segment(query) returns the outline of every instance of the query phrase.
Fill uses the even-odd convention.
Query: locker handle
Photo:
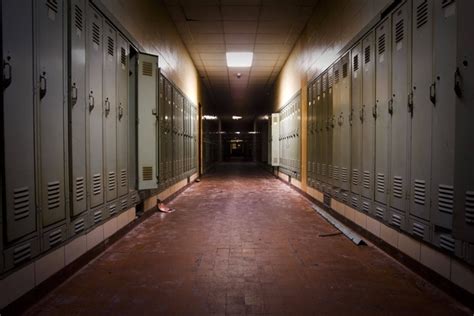
[[[364,107],[366,106],[363,106],[360,110],[359,117],[361,122],[365,121],[364,120]]]
[[[436,83],[433,83],[430,87],[430,99],[434,106],[436,103]]]
[[[461,83],[462,79],[459,68],[457,68],[454,75],[454,90],[457,96],[460,98],[462,97]]]
[[[89,97],[89,110],[91,113],[94,108],[95,106],[95,101],[94,96],[90,94]]]
[[[374,105],[372,108],[372,114],[374,118],[377,118],[377,105]]]
[[[108,98],[106,98],[105,103],[105,115],[108,116],[110,112],[111,108],[110,106],[110,102]]]
[[[123,116],[123,107],[121,103],[120,104],[118,110],[118,116],[119,120],[121,120]]]
[[[413,117],[414,107],[413,96],[413,92],[412,92],[408,94],[408,110],[412,117]]]
[[[3,90],[4,90],[11,84],[12,78],[12,68],[11,64],[7,61],[4,61],[3,68]],[[8,59],[9,61],[9,58]]]
[[[43,99],[45,97],[47,90],[47,83],[46,74],[44,71],[41,76],[40,74],[40,99]]]
[[[393,99],[390,99],[388,103],[388,113],[391,115],[393,115]]]
[[[353,119],[353,109],[351,109],[349,116],[349,123],[352,127]],[[340,123],[339,125],[341,125]]]
[[[71,89],[71,98],[72,106],[76,105],[78,97],[78,90],[75,83],[74,83]]]

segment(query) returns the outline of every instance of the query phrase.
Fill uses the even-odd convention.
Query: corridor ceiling
[[[295,43],[306,24],[318,0],[182,0],[165,0],[165,4],[180,34],[217,109],[215,114],[220,116],[243,115],[255,115],[264,113],[269,110],[265,101],[277,76],[288,57]],[[226,52],[254,52],[253,65],[249,68],[228,68],[226,62]],[[240,80],[236,74],[241,73]]]

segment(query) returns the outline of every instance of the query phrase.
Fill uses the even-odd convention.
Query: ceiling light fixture
[[[242,119],[242,116],[232,116],[233,121],[234,120],[238,120]]]
[[[216,120],[218,119],[217,116],[209,115],[203,115],[202,118],[204,120]]]
[[[240,67],[245,68],[243,67],[247,68],[252,66],[253,58],[253,52],[228,52],[226,53],[227,65],[229,67],[234,67],[238,68]]]

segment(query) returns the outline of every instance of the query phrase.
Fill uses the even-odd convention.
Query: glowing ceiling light
[[[202,119],[205,120],[216,120],[218,119],[217,116],[209,115],[203,115]]]
[[[229,67],[250,67],[252,66],[253,58],[253,52],[228,52],[226,53],[227,65]]]
[[[233,121],[234,120],[238,120],[242,119],[242,116],[232,116]]]

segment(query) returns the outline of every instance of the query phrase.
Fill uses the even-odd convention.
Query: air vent
[[[125,48],[121,47],[121,56],[120,54],[121,59],[119,60],[121,60],[121,64],[124,66],[126,66],[127,62],[127,52]]]
[[[366,189],[370,189],[370,183],[371,175],[370,171],[364,171],[363,176],[363,187]]]
[[[376,187],[377,185],[377,192],[384,194],[385,192],[385,175],[381,173],[378,173],[377,176]]]
[[[108,173],[108,190],[110,191],[114,191],[116,187],[116,176],[115,172],[112,171]]]
[[[92,191],[93,195],[97,195],[101,194],[102,190],[102,179],[101,174],[94,174],[92,178]]]
[[[371,46],[367,46],[364,51],[364,60],[365,64],[369,63],[370,61]]]
[[[402,219],[400,215],[396,214],[392,214],[391,219],[391,224],[395,226],[400,228],[401,227],[401,223]]]
[[[116,214],[117,212],[117,208],[115,203],[110,205],[109,206],[109,214],[112,216]]]
[[[322,176],[326,176],[327,172],[326,171],[326,165],[324,164],[322,164]]]
[[[382,34],[378,39],[378,54],[380,55],[384,53],[386,48],[386,45],[385,34]]]
[[[74,223],[74,233],[77,234],[83,231],[84,231],[85,227],[85,221],[84,219],[80,219]]]
[[[342,169],[341,167],[341,178],[342,182],[347,183],[348,181],[348,169],[343,167]]]
[[[316,170],[317,168],[317,173],[318,175],[321,174],[321,166],[319,162],[317,164]]]
[[[19,246],[13,250],[13,261],[14,265],[17,265],[21,263],[30,259],[32,255],[31,244],[32,243],[28,243],[23,245]]]
[[[57,14],[58,12],[58,1],[56,0],[47,0],[47,4],[46,2],[47,7],[55,13]]]
[[[349,201],[349,195],[346,193],[342,193],[342,201],[347,204]]]
[[[339,167],[337,166],[333,166],[335,167],[331,167],[330,170],[329,177],[334,179],[337,180],[338,180],[340,176]],[[332,174],[331,172],[332,170]]]
[[[17,221],[29,217],[30,201],[29,188],[27,187],[21,187],[23,188],[18,188],[13,191],[13,200],[14,216],[14,220]]]
[[[474,191],[467,191],[465,197],[465,219],[467,223],[472,224],[474,223]]]
[[[438,190],[438,210],[441,212],[448,214],[453,214],[453,208],[454,200],[453,202],[454,194],[453,186],[446,185],[440,184]]]
[[[415,179],[414,184],[414,202],[419,205],[425,205],[426,188],[426,184],[424,180]]]
[[[455,2],[455,0],[442,0],[442,8],[444,8],[451,4]]]
[[[143,179],[144,181],[148,181],[153,180],[153,167],[149,166],[144,166],[142,169],[142,173]]]
[[[340,77],[339,73],[339,69],[336,69],[335,72],[334,77],[335,75],[335,83],[337,84],[339,81],[339,75]]]
[[[59,181],[56,181],[48,183],[47,188],[47,192],[48,208],[49,210],[57,208],[60,206],[61,198],[61,192],[60,183]]]
[[[93,216],[94,224],[99,223],[102,219],[102,211],[100,210],[101,211],[96,211]]]
[[[126,187],[127,185],[127,171],[126,169],[122,169],[120,172],[120,186],[122,187]]]
[[[107,49],[108,55],[113,56],[114,56],[114,52],[115,48],[114,43],[114,39],[109,36],[108,35],[107,45]]]
[[[58,229],[49,234],[49,238],[48,239],[49,245],[51,248],[55,246],[60,244],[62,241],[62,230],[60,229]]]
[[[455,241],[452,236],[445,234],[441,234],[439,237],[439,245],[441,248],[446,250],[450,252],[454,252],[455,250]]]
[[[428,1],[426,0],[425,1],[418,5],[416,11],[416,26],[418,29],[420,28],[427,23],[428,19]]]
[[[83,31],[83,12],[81,8],[79,6],[75,5],[74,12],[74,23],[77,30],[81,32]]]
[[[351,203],[353,208],[357,208],[358,206],[358,198],[355,196],[353,196],[352,199],[352,203]]]
[[[359,56],[358,54],[354,56],[353,59],[353,71],[356,72],[359,68]]]
[[[142,64],[142,74],[145,76],[153,76],[153,64],[150,62],[144,61]]]
[[[412,230],[413,235],[418,236],[416,237],[424,238],[425,234],[425,229],[424,225],[422,225],[418,223],[413,223]]]
[[[362,204],[362,210],[367,213],[369,212],[370,206],[369,202],[364,201]]]
[[[401,42],[404,38],[404,20],[402,19],[396,23],[395,30],[395,42],[397,43]]]
[[[92,25],[92,39],[95,44],[99,46],[100,45],[101,31],[99,26],[94,22]]]
[[[400,198],[400,200],[403,196],[403,178],[399,176],[395,176],[393,179],[393,196],[396,198]]]
[[[352,174],[352,183],[354,186],[358,186],[359,184],[359,170],[357,169],[353,169]]]
[[[135,193],[132,197],[132,201],[135,205],[138,201],[138,197]]]
[[[76,181],[76,201],[82,201],[85,197],[85,182],[84,177],[77,177],[75,183]]]
[[[376,217],[380,218],[381,219],[385,218],[384,217],[385,210],[384,209],[380,207],[376,207],[376,209],[375,213]]]
[[[342,70],[343,74],[343,78],[346,78],[348,74],[348,63],[344,63],[343,66]]]
[[[330,72],[328,78],[328,83],[330,89],[333,85],[334,77],[332,73],[333,72]]]
[[[121,209],[122,211],[127,209],[128,207],[128,203],[127,199],[123,199],[122,201],[121,199]]]

